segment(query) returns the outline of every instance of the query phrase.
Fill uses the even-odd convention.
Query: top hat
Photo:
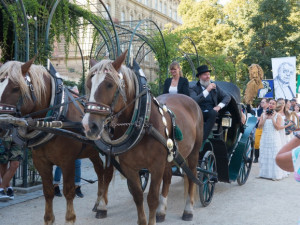
[[[196,77],[197,77],[202,74],[206,72],[211,72],[211,70],[209,70],[207,65],[202,65],[197,68],[197,72]]]

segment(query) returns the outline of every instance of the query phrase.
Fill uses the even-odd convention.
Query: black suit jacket
[[[189,92],[189,87],[188,80],[186,78],[182,77],[180,77],[178,82],[177,91],[178,94],[184,94],[188,96],[190,95]],[[163,94],[169,93],[169,89],[171,84],[172,78],[167,78],[165,81],[164,85]]]
[[[216,106],[221,102],[226,105],[230,102],[231,98],[229,94],[226,93],[216,85],[216,89],[211,90],[210,93],[212,97],[214,104],[214,106]],[[195,86],[191,89],[190,97],[191,97],[200,105],[201,102],[205,100],[205,98],[203,94],[203,90],[199,81],[198,81]]]

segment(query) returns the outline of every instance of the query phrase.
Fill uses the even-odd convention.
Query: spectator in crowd
[[[215,123],[218,112],[230,102],[231,97],[220,88],[215,83],[210,80],[210,74],[211,70],[209,70],[207,65],[203,65],[198,67],[196,76],[200,80],[196,84],[191,91],[191,96],[199,105],[202,111],[204,120],[204,131],[203,140],[207,139]]]
[[[0,201],[13,200],[14,198],[14,191],[10,183],[20,164],[20,162],[23,158],[23,151],[21,147],[12,141],[12,139],[9,135],[9,137],[2,139],[2,143],[0,146],[0,171],[2,179],[2,183],[0,185]]]
[[[294,112],[298,115],[296,116],[300,117],[300,105],[298,104],[296,104],[294,108],[295,109]]]
[[[84,196],[81,191],[81,159],[76,159],[75,162],[75,195],[80,198],[83,198]],[[54,190],[55,196],[60,197],[62,197],[62,195],[60,191],[59,184],[61,180],[61,178],[62,172],[60,167],[58,165],[55,170],[53,185],[54,183]]]
[[[290,100],[286,99],[285,98],[285,102],[286,112],[291,112],[292,111],[291,108],[292,105]],[[277,99],[280,100],[282,99]]]
[[[289,110],[292,111],[296,110],[294,109],[296,104],[297,104],[297,102],[295,98],[294,98],[290,101],[291,105]]]
[[[256,163],[258,162],[259,155],[260,141],[262,133],[262,128],[257,128],[255,132],[255,141],[254,148],[255,146],[255,151],[254,153],[255,157],[253,162]],[[260,104],[258,111],[257,109],[257,114],[258,122],[259,123],[260,118],[262,113],[266,111],[266,110],[269,106],[269,99],[265,98],[262,98]],[[257,127],[258,125],[257,123]]]
[[[173,78],[167,78],[165,81],[164,85],[163,94],[169,93],[172,94],[184,94],[188,96],[189,96],[189,86],[188,81],[186,78],[182,77],[182,72],[180,66],[178,62],[174,61],[175,62],[172,62],[170,66],[170,70],[172,77]]]
[[[294,176],[296,180],[296,181],[300,182],[300,134],[295,132],[295,137],[292,138],[292,140],[281,148],[276,157],[276,162],[279,167],[284,170],[290,172],[294,172]]]
[[[259,164],[260,168],[259,177],[264,178],[275,180],[279,180],[287,176],[287,173],[279,168],[276,164],[275,159],[276,156],[282,146],[281,135],[279,131],[286,129],[282,122],[284,122],[281,115],[284,108],[283,101],[276,106],[276,101],[272,98],[269,103],[269,109],[262,113],[259,123],[258,127],[263,129],[260,144],[260,151]],[[275,107],[277,109],[277,113],[275,110]]]
[[[284,170],[288,172],[294,172],[294,179],[298,182],[300,182],[300,136],[298,132],[295,132],[295,137],[292,138],[290,142],[283,146],[278,153],[276,157],[276,162],[279,167]],[[300,225],[300,217],[298,220],[298,225]]]

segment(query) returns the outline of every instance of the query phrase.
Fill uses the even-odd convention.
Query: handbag
[[[288,135],[297,129],[296,126],[295,122],[291,120],[285,120],[285,124],[283,125],[286,125],[290,123],[291,121],[292,125],[290,126],[285,128],[285,134]]]

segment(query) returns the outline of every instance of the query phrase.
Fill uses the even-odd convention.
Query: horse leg
[[[196,184],[189,178],[188,177],[188,182],[185,182],[185,183],[185,190],[188,190],[188,196],[187,196],[185,208],[182,216],[182,220],[187,221],[192,221],[193,217],[193,213],[194,209],[193,210],[194,205],[195,197]],[[197,169],[196,169],[198,158],[196,154],[196,156],[190,155],[188,158],[188,164],[190,169],[193,173],[196,178],[197,176]],[[187,188],[186,185],[188,185],[188,189],[186,189]],[[196,153],[198,154],[197,151]]]
[[[163,183],[161,195],[159,197],[159,205],[156,211],[156,222],[162,222],[166,219],[165,218],[167,207],[167,198],[169,190],[169,187],[171,183],[172,173],[172,171],[169,163],[167,165],[164,172],[163,179]]]
[[[166,175],[166,179],[168,176],[169,175],[165,174],[165,166],[161,168],[160,166],[157,166],[155,171],[151,173],[151,182],[149,192],[147,198],[148,205],[149,209],[149,221],[148,225],[155,225],[156,223],[156,211],[159,204],[159,193],[160,185],[162,181],[164,175]],[[166,181],[165,189],[166,187],[167,189],[165,196],[166,198],[168,193],[168,188],[169,186]]]
[[[98,188],[97,199],[93,208],[93,211],[96,212],[96,218],[100,219],[108,217],[107,216],[107,209],[106,207],[108,203],[108,196],[107,198],[108,192],[108,188],[113,176],[113,164],[112,166],[111,162],[109,167],[103,167],[103,163],[97,152],[97,156],[89,157],[92,162],[96,173],[98,178]]]
[[[75,160],[74,160],[66,162],[64,165],[61,166],[63,177],[63,192],[66,199],[67,206],[66,207],[66,213],[65,218],[66,224],[74,224],[76,220],[76,215],[74,209],[73,201],[75,196],[75,185],[74,181],[75,175]]]
[[[137,225],[146,225],[147,223],[147,221],[144,209],[143,202],[143,193],[140,182],[139,178],[139,174],[138,171],[136,171],[128,167],[122,166],[122,169],[127,178],[128,189],[133,197],[134,201],[136,205],[138,217]]]
[[[44,224],[46,225],[50,225],[54,224],[55,218],[53,211],[53,200],[54,196],[53,179],[53,173],[52,175],[53,165],[41,154],[43,150],[35,151],[32,151],[33,162],[35,167],[38,171],[42,179],[44,197],[45,199],[45,205]]]

